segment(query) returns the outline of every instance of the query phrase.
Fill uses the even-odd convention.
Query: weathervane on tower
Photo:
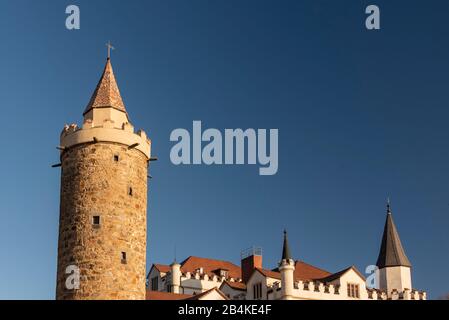
[[[110,59],[110,57],[111,49],[114,50],[116,49],[111,45],[110,41],[107,41],[109,42],[105,45],[107,46],[108,50],[107,58]]]

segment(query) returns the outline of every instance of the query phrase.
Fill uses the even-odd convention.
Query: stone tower
[[[108,58],[101,78],[83,114],[84,120],[81,129],[74,124],[64,127],[60,139],[61,179],[60,210],[56,299],[145,299],[146,245],[147,175],[151,144],[144,131],[134,132],[116,82],[110,59]]]

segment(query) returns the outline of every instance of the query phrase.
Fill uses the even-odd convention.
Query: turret
[[[284,231],[284,238],[282,256],[281,260],[279,264],[279,269],[281,276],[281,300],[288,300],[292,299],[293,295],[294,285],[294,279],[295,263],[291,256],[289,246],[288,244],[287,231]]]
[[[378,274],[379,289],[383,290],[390,296],[394,289],[399,292],[402,292],[406,289],[412,290],[411,273],[411,264],[404,251],[397,229],[393,220],[390,204],[388,201],[387,206],[387,215],[383,233],[382,241],[379,255],[376,264],[379,269]]]
[[[181,275],[182,277],[181,269],[181,265],[175,261],[170,265],[171,271],[171,292],[174,293],[178,294],[182,293],[180,289],[181,289]]]

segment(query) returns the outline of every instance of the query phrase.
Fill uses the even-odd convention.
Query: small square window
[[[93,216],[92,221],[93,226],[95,227],[99,227],[100,225],[100,216],[96,215],[97,216]]]
[[[124,265],[125,264],[127,263],[127,257],[126,252],[121,252],[121,261]]]

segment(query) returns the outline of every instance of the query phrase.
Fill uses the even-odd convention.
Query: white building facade
[[[281,260],[277,268],[269,270],[262,268],[262,255],[261,250],[255,248],[244,253],[241,258],[241,267],[226,261],[194,257],[190,257],[180,263],[173,263],[169,266],[154,264],[147,277],[147,286],[149,291],[158,291],[195,296],[216,288],[221,293],[220,298],[224,296],[232,300],[426,300],[426,292],[413,289],[411,275],[411,264],[406,255],[402,245],[388,203],[387,210],[387,216],[377,263],[378,270],[376,273],[378,288],[368,288],[364,277],[353,265],[334,274],[301,261],[295,261],[291,256],[286,232],[284,232],[284,240]]]

